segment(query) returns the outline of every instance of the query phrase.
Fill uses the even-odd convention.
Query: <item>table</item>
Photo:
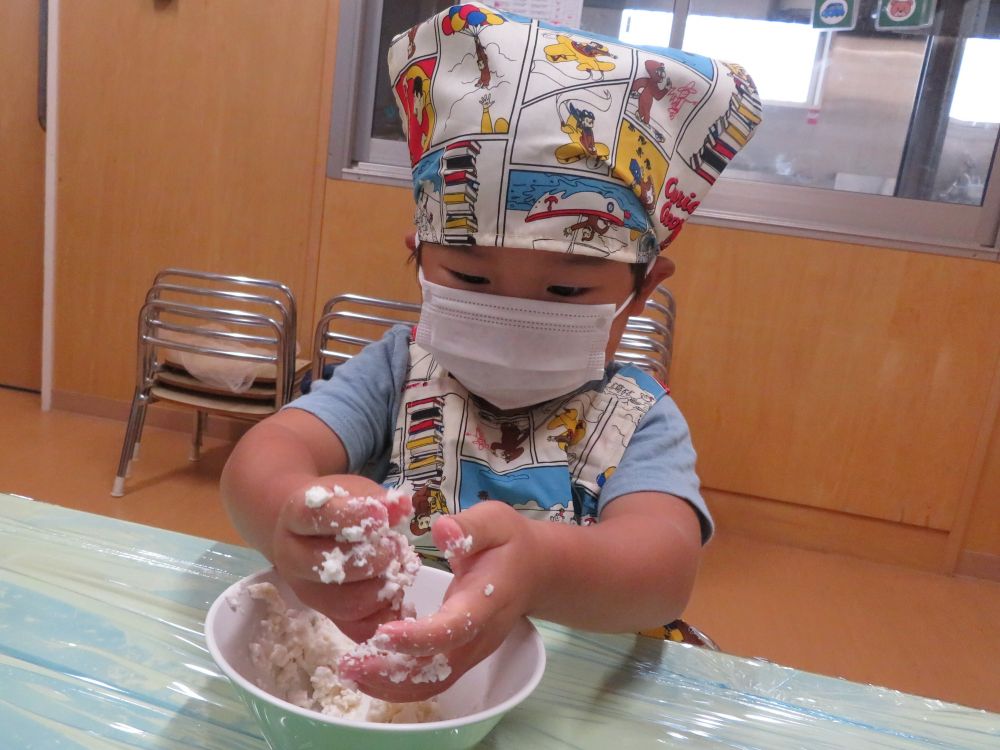
[[[223,750],[266,750],[250,715],[208,655],[203,634],[203,619],[213,599],[233,582],[267,565],[263,558],[252,550],[0,494],[0,748],[14,750],[161,748]],[[627,635],[594,635],[537,621],[549,657],[545,677],[530,700],[509,714],[480,747],[545,750],[667,747],[765,749],[879,748],[1000,749],[1000,715],[688,646]]]

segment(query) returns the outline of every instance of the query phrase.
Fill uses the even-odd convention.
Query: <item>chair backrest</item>
[[[326,304],[315,331],[312,377],[316,380],[322,377],[324,368],[328,364],[339,364],[349,359],[366,345],[379,338],[387,328],[399,324],[414,325],[419,318],[420,304],[349,294],[332,297]],[[630,317],[615,356],[616,360],[623,363],[632,363],[647,371],[665,385],[668,383],[676,308],[673,297],[666,288],[661,286],[654,291],[644,308],[644,315]]]
[[[342,294],[327,300],[315,332],[312,376],[314,381],[321,379],[325,365],[344,363],[365,346],[381,337],[385,330],[399,324],[415,325],[419,318],[420,304],[398,301],[352,294]]]
[[[647,370],[666,386],[669,382],[676,311],[676,304],[670,291],[665,286],[658,286],[644,305],[643,315],[630,317],[615,356],[616,360],[623,362],[631,362]]]
[[[253,360],[233,351],[234,345],[260,345],[276,348],[281,357],[280,368],[275,361],[272,376],[276,390],[282,391],[281,404],[291,399],[295,369],[295,349],[297,317],[294,295],[286,285],[276,281],[174,268],[158,272],[146,296],[146,303],[153,318],[162,313],[174,318],[173,327],[180,325],[183,331],[172,330],[173,337],[191,338],[198,335],[206,345],[206,336],[218,345],[201,347],[217,352],[201,351],[197,353],[249,362]],[[204,326],[230,329],[227,336],[208,330]],[[167,347],[160,341],[159,346],[168,351],[189,351],[176,346]],[[194,321],[188,326],[178,323],[178,316]],[[269,334],[273,324],[278,328],[275,341]],[[170,302],[174,305],[153,305],[157,302]],[[227,341],[231,349],[225,349]]]

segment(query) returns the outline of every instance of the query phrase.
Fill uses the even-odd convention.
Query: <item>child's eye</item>
[[[451,269],[447,269],[450,274],[456,279],[462,282],[473,285],[481,285],[489,283],[489,279],[484,277],[466,274]]]
[[[564,297],[575,297],[585,293],[589,289],[582,287],[576,287],[555,285],[548,287],[547,291],[557,296]]]

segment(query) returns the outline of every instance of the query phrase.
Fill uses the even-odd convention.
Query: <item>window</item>
[[[919,31],[882,31],[876,28],[878,0],[860,0],[858,22],[854,30],[831,32],[811,27],[812,0],[584,0],[580,27],[638,45],[679,47],[694,53],[741,62],[754,76],[765,105],[765,122],[714,188],[695,220],[985,258],[998,259],[997,233],[1000,214],[1000,176],[991,182],[1000,128],[1000,93],[995,74],[1000,68],[1000,0],[940,1],[933,26]],[[342,4],[329,165],[329,176],[409,184],[408,157],[387,77],[385,52],[392,37],[452,3],[436,0],[385,0]]]

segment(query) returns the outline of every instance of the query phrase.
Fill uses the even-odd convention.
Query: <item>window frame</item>
[[[995,146],[982,207],[741,179],[720,179],[691,221],[698,223],[985,260],[1000,261],[1000,138]],[[381,29],[382,0],[349,0],[340,4],[337,46],[327,168],[328,178],[412,187],[406,143],[370,137],[376,81],[379,34],[362,33],[362,29]],[[675,47],[682,38],[690,6],[689,0],[676,0],[670,44]]]

